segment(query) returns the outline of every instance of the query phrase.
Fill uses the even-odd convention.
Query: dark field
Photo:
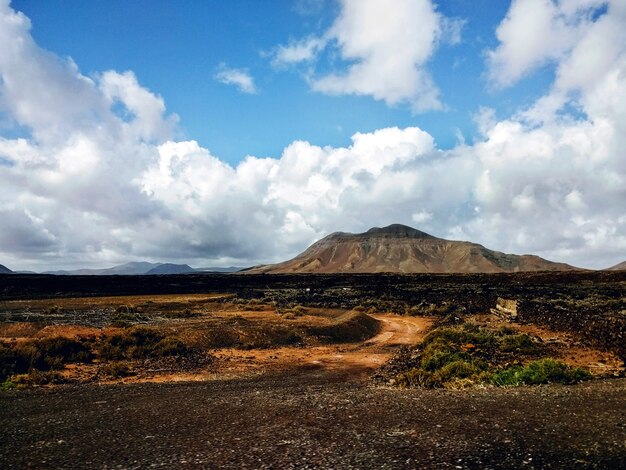
[[[519,320],[575,334],[582,342],[614,352],[626,359],[626,271],[609,272],[569,272],[553,273],[400,275],[386,274],[332,275],[243,275],[198,274],[165,276],[78,276],[0,275],[0,302],[7,300],[116,295],[229,293],[245,299],[258,298],[281,306],[300,305],[313,307],[351,309],[359,305],[380,312],[407,313],[443,316],[451,314],[458,317],[483,313],[494,307],[498,297],[518,300],[520,305]]]
[[[626,272],[586,272],[494,275],[305,275],[54,276],[0,275],[0,345],[3,354],[21,352],[37,360],[39,369],[14,379],[16,387],[0,393],[0,468],[13,468],[421,468],[626,468],[626,381],[622,377],[626,343]],[[587,376],[582,384],[504,387],[503,384],[544,382],[517,380],[534,361],[557,359],[571,369],[581,366]],[[515,319],[494,308],[500,298],[517,302]]]
[[[407,469],[424,468],[476,469],[491,468],[522,469],[626,469],[626,380],[594,381],[576,386],[547,386],[457,391],[433,390],[406,390],[374,387],[361,383],[341,383],[342,377],[306,375],[198,383],[73,387],[0,394],[0,462],[3,468],[272,468]]]

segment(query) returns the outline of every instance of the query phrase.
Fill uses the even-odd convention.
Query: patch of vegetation
[[[63,310],[60,306],[54,305],[53,306],[46,308],[42,311],[42,314],[47,315],[56,315],[64,313],[63,312]]]
[[[559,361],[549,358],[545,358],[539,360],[533,361],[524,366],[512,366],[497,372],[492,376],[491,380],[493,384],[500,386],[534,385],[551,383],[570,384],[574,384],[591,379],[591,374],[586,370],[579,368],[573,368]]]
[[[444,317],[450,315],[459,316],[467,312],[466,311],[465,307],[454,302],[443,302],[439,304],[427,303],[422,303],[405,308],[405,314],[412,316],[437,316]]]
[[[12,375],[25,374],[34,370],[41,371],[47,371],[55,369],[62,369],[66,363],[83,363],[90,362],[93,357],[88,344],[80,340],[61,337],[52,337],[28,342],[10,345],[0,344],[0,381]]]
[[[395,376],[395,382],[401,386],[414,387],[431,387],[461,388],[476,384],[492,384],[497,386],[554,383],[572,384],[591,378],[590,374],[582,369],[570,367],[559,361],[547,358],[536,358],[549,352],[543,344],[526,334],[520,334],[512,328],[503,328],[496,331],[479,327],[470,323],[466,323],[459,327],[440,327],[430,332],[413,355],[403,351],[404,365]],[[521,361],[532,360],[524,366]]]
[[[27,373],[12,375],[0,384],[0,390],[5,391],[15,389],[17,390],[39,385],[60,384],[64,382],[63,378],[57,371],[42,371],[35,369],[33,369]]]
[[[185,310],[179,310],[171,312],[167,312],[166,315],[167,317],[174,318],[184,319],[198,317],[201,315],[200,312],[194,311],[188,308],[183,309]]]
[[[125,377],[132,375],[132,373],[127,363],[120,361],[113,361],[104,364],[100,367],[99,372],[106,377],[116,378],[120,378]]]
[[[100,359],[106,360],[141,359],[149,357],[159,357],[179,355],[183,355],[189,352],[189,348],[179,339],[174,337],[167,337],[156,330],[144,327],[134,327],[126,329],[122,332],[106,338],[101,341],[98,345],[98,352]]]

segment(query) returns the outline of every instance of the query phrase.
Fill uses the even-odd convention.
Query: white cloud
[[[274,65],[285,65],[303,62],[314,62],[324,48],[330,48],[338,53],[341,59],[351,63],[345,67],[338,67],[336,73],[307,75],[312,90],[331,95],[342,95],[349,94],[370,96],[391,105],[406,103],[416,112],[443,108],[437,88],[425,66],[440,42],[459,43],[463,21],[446,18],[437,11],[431,0],[395,0],[392,6],[386,0],[342,0],[340,13],[331,27],[320,37],[310,37],[300,41],[292,41],[289,45],[278,47],[273,58]]]
[[[103,265],[134,259],[182,261],[195,265],[218,262],[238,264],[277,260],[291,256],[319,237],[336,230],[358,231],[395,222],[417,225],[437,235],[475,240],[493,248],[517,253],[528,252],[589,267],[603,267],[619,262],[626,252],[626,112],[626,41],[621,41],[624,8],[612,3],[607,14],[595,19],[557,64],[558,73],[550,93],[558,91],[581,112],[575,116],[555,112],[553,118],[531,123],[522,115],[499,121],[487,108],[479,113],[482,135],[480,142],[444,151],[437,149],[431,136],[418,128],[390,128],[355,134],[347,147],[320,147],[301,140],[289,144],[278,158],[248,157],[236,166],[230,166],[193,141],[179,142],[172,139],[177,117],[167,114],[163,99],[143,87],[132,73],[105,72],[89,79],[81,74],[76,65],[38,48],[30,36],[28,19],[8,8],[5,1],[0,8],[0,85],[0,110],[31,133],[23,138],[0,137],[0,263],[16,269]],[[577,52],[603,41],[613,44],[608,60],[589,73]],[[571,2],[560,6],[575,9]]]
[[[216,80],[224,84],[236,86],[241,92],[249,94],[254,94],[258,91],[252,77],[245,69],[228,68],[225,64],[221,64],[218,68],[215,77]]]
[[[488,51],[489,79],[495,86],[504,87],[511,85],[534,70],[550,62],[560,61],[571,53],[573,47],[593,24],[593,14],[596,9],[606,4],[606,0],[513,0],[506,17],[498,27],[496,33],[500,43],[494,50]],[[600,50],[593,51],[602,57],[604,52]]]
[[[316,59],[319,52],[326,47],[327,42],[324,38],[310,37],[303,40],[297,41],[291,41],[287,46],[281,45],[278,46],[272,56],[272,65],[278,67],[282,67],[303,62],[309,62]]]

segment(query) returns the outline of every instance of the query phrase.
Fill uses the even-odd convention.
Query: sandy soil
[[[390,314],[377,314],[372,316],[380,321],[381,329],[378,335],[363,343],[316,346],[303,348],[293,347],[275,348],[264,350],[243,351],[238,349],[223,349],[216,354],[220,361],[219,372],[226,373],[230,377],[236,375],[257,374],[300,369],[341,372],[347,380],[363,379],[389,359],[397,346],[418,344],[433,324],[434,318],[426,317],[402,317]]]

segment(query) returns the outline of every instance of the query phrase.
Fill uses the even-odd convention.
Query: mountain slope
[[[257,267],[245,272],[251,273],[362,273],[383,272],[406,273],[463,273],[482,272],[486,273],[532,271],[557,271],[578,269],[566,264],[552,262],[533,255],[513,255],[490,250],[479,244],[441,239],[404,225],[395,224],[382,228],[373,228],[364,233],[356,234],[339,232],[331,234],[315,243],[302,253],[291,260],[276,264]]]
[[[80,269],[72,270],[48,271],[42,274],[71,275],[140,275],[145,274],[151,270],[161,265],[161,263],[137,262],[131,262],[103,269]]]
[[[9,274],[13,273],[13,271],[3,265],[0,264],[0,274]]]
[[[185,264],[180,265],[180,264],[165,263],[159,265],[148,271],[144,274],[151,275],[176,274],[183,274],[197,272],[192,268]]]
[[[71,275],[142,275],[165,274],[178,274],[195,272],[196,270],[185,264],[160,263],[140,262],[131,262],[104,269],[83,269],[55,271],[48,271],[42,274]]]
[[[622,261],[624,262],[619,263],[616,265],[606,269],[606,270],[611,271],[619,271],[626,270],[626,261]]]

